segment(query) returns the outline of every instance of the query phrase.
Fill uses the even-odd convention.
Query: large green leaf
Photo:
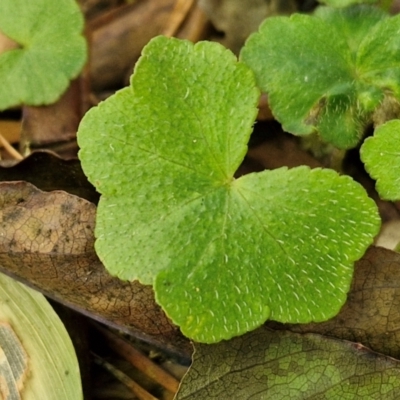
[[[301,15],[268,18],[261,26],[258,32],[250,37],[241,53],[241,59],[255,71],[259,87],[268,94],[271,108],[275,116],[283,125],[286,130],[297,135],[308,135],[316,130],[324,140],[344,149],[355,147],[363,135],[366,126],[373,120],[374,112],[379,108],[386,97],[399,99],[400,69],[400,38],[397,33],[400,20],[400,16],[388,18],[384,12],[370,6],[356,6],[344,9],[320,8],[315,16]]]
[[[0,273],[0,347],[5,353],[0,361],[0,378],[2,383],[0,397],[9,391],[10,395],[9,400],[20,398],[17,393],[21,393],[21,399],[28,400],[78,400],[83,398],[78,363],[73,346],[64,326],[50,305],[42,294],[27,287]],[[7,370],[11,370],[12,374],[6,374]]]
[[[213,342],[254,329],[269,318],[287,322],[302,322],[326,320],[336,314],[345,300],[352,276],[353,262],[361,257],[377,231],[379,220],[375,206],[361,187],[348,177],[340,176],[331,170],[300,168],[289,170],[285,168],[233,178],[245,154],[259,94],[251,71],[236,60],[233,54],[217,44],[204,42],[193,45],[189,42],[158,37],[147,45],[132,77],[131,87],[122,90],[89,112],[82,121],[78,134],[81,161],[85,172],[102,194],[97,213],[96,250],[109,271],[120,278],[154,285],[157,300],[172,320],[180,326],[184,334],[198,341]]]
[[[86,44],[82,35],[83,25],[83,17],[75,0],[0,0],[0,31],[10,38],[17,42],[20,47],[0,54],[0,110],[22,103],[32,105],[48,104],[56,101],[57,99],[67,87],[70,80],[78,75],[86,60]]]
[[[366,139],[361,148],[360,152],[361,158],[364,163],[367,170],[371,176],[377,180],[376,188],[382,198],[389,200],[400,200],[400,120],[392,120],[378,127],[375,131],[373,136]]]

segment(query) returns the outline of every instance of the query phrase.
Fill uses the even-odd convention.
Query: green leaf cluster
[[[324,7],[318,8],[314,16],[296,14],[289,17],[274,17],[266,19],[258,31],[249,38],[241,53],[241,60],[251,67],[255,73],[259,87],[268,94],[271,108],[276,118],[282,123],[285,130],[297,135],[307,135],[317,131],[323,140],[343,149],[355,147],[363,136],[366,126],[372,122],[379,123],[399,113],[400,87],[400,38],[398,31],[400,16],[389,17],[385,12],[371,6],[363,5],[339,9]]]
[[[19,104],[38,105],[54,103],[62,93],[68,87],[69,81],[77,76],[85,63],[87,50],[85,40],[82,35],[83,25],[83,17],[77,4],[74,0],[0,0],[0,31],[19,45],[19,47],[0,54],[0,111]]]
[[[153,285],[157,301],[185,335],[202,342],[217,342],[256,328],[269,318],[284,322],[304,322],[325,320],[335,315],[345,301],[352,276],[354,261],[361,257],[377,232],[379,221],[376,207],[360,186],[348,177],[339,175],[333,171],[303,167],[254,173],[235,179],[235,172],[244,158],[256,111],[259,94],[252,71],[229,51],[216,43],[201,42],[194,45],[186,41],[157,37],[148,44],[136,66],[130,85],[88,112],[82,121],[78,131],[79,154],[85,173],[102,195],[98,208],[96,230],[96,251],[110,273],[126,280],[136,280]]]

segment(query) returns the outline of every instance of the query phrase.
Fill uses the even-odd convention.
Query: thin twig
[[[184,33],[182,37],[194,43],[195,43],[206,38],[210,27],[210,22],[208,18],[202,9],[200,9],[198,5],[196,5],[191,11],[188,17],[184,27],[180,33]]]
[[[14,159],[19,160],[23,160],[23,156],[16,150],[15,150],[9,142],[5,139],[1,133],[0,134],[0,143],[5,149]]]
[[[108,339],[108,343],[111,348],[128,361],[139,370],[144,373],[156,382],[161,385],[166,389],[174,394],[178,391],[179,381],[163,369],[153,362],[132,346],[132,344],[108,330],[96,325],[96,328]]]
[[[130,389],[139,400],[159,400],[149,393],[134,381],[130,377],[96,354],[92,353],[93,359],[96,364],[102,367],[108,371],[117,379]]]
[[[194,0],[176,0],[175,5],[163,34],[166,36],[171,37],[175,35],[180,27],[187,16],[191,9],[194,4]]]

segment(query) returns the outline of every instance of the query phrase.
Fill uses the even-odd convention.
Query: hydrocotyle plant
[[[197,341],[209,343],[227,339],[258,327],[268,319],[293,323],[325,320],[335,315],[345,301],[353,272],[353,263],[363,255],[379,228],[377,208],[361,186],[348,177],[327,169],[286,168],[249,174],[235,180],[235,172],[244,158],[255,117],[259,93],[252,70],[219,44],[202,41],[194,45],[187,41],[157,37],[145,47],[131,79],[131,84],[89,111],[82,120],[78,133],[79,155],[85,173],[101,194],[96,223],[96,251],[110,273],[126,280],[136,280],[154,287],[156,300],[185,335]]]
[[[0,53],[0,111],[16,105],[23,104],[36,106],[55,102],[67,87],[70,80],[77,76],[85,63],[87,50],[86,41],[82,35],[83,25],[83,17],[77,4],[74,0],[0,0],[0,31],[18,44],[17,48]]]
[[[400,19],[400,15],[392,17],[374,6],[359,5],[341,9],[322,7],[318,8],[313,16],[296,14],[289,17],[269,17],[248,40],[241,53],[240,59],[251,67],[255,73],[258,85],[269,97],[269,102],[272,112],[288,132],[303,136],[317,131],[324,141],[343,149],[353,148],[360,142],[368,125],[372,123],[379,125],[400,115],[400,37],[398,33]]]

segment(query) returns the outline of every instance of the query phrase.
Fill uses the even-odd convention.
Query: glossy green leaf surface
[[[269,18],[261,25],[260,29],[249,38],[241,53],[241,60],[254,69],[259,87],[268,94],[271,108],[275,116],[283,125],[284,129],[297,135],[307,135],[315,131],[319,133],[322,139],[340,148],[347,149],[356,146],[362,136],[367,125],[373,121],[374,115],[387,96],[399,99],[400,68],[399,58],[400,38],[398,31],[400,16],[390,17],[380,10],[371,6],[354,6],[344,9],[320,8],[314,16],[295,14],[290,17],[277,17]]]
[[[201,42],[193,46],[190,42],[158,37],[147,45],[132,77],[131,85],[91,110],[83,119],[78,134],[83,170],[102,194],[97,213],[96,232],[96,250],[109,271],[122,279],[140,281],[154,286],[156,299],[173,321],[180,326],[184,334],[198,341],[214,342],[241,334],[260,325],[268,318],[288,322],[324,321],[336,314],[345,300],[352,276],[353,262],[361,257],[377,232],[379,220],[375,206],[358,184],[348,177],[340,176],[333,171],[303,167],[253,173],[235,180],[234,175],[246,152],[259,94],[251,70],[237,61],[232,53],[215,43]]]
[[[367,170],[373,178],[377,180],[376,188],[381,197],[388,200],[400,200],[400,120],[392,120],[378,127],[375,131],[373,136],[366,139],[360,150],[361,158],[364,163]]]
[[[1,0],[0,5],[0,31],[19,44],[19,48],[0,53],[0,110],[21,104],[36,105],[48,104],[56,101],[67,87],[70,80],[78,75],[86,60],[86,42],[82,35],[83,27],[83,17],[77,4],[74,0],[34,0],[30,1],[20,0]]]

